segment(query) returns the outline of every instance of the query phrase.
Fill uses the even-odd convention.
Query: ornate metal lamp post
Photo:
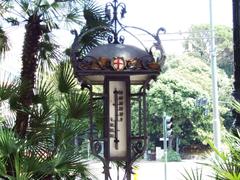
[[[111,179],[109,161],[121,161],[125,163],[125,174],[123,179],[131,180],[132,166],[133,162],[138,158],[142,156],[146,148],[147,143],[146,116],[146,91],[149,87],[149,82],[158,76],[165,59],[165,55],[161,43],[159,36],[160,32],[165,30],[161,27],[156,34],[152,34],[147,31],[137,27],[124,26],[118,19],[118,15],[124,16],[126,12],[126,5],[115,0],[111,3],[107,3],[105,11],[107,17],[113,26],[112,33],[108,38],[108,44],[99,46],[93,49],[85,57],[79,57],[78,53],[81,48],[80,43],[82,36],[77,34],[73,43],[71,53],[71,58],[76,76],[84,88],[88,88],[90,97],[89,107],[90,129],[89,137],[92,154],[99,158],[103,162],[104,168],[105,180]],[[133,35],[128,29],[133,28],[144,32],[151,36],[154,40],[154,44],[148,49],[143,50],[134,46],[128,45],[123,45],[124,37],[118,35],[124,31]],[[96,124],[93,114],[94,104],[98,101],[103,102],[104,112],[104,124],[102,137],[93,131]],[[131,131],[131,102],[138,102],[138,132],[134,134]],[[98,84],[103,87],[103,93],[97,93],[93,92],[93,87]],[[135,85],[140,85],[138,92],[133,92],[131,87]],[[143,46],[144,45],[138,38],[134,36]],[[102,156],[100,152],[102,148],[104,152]],[[91,31],[97,30],[93,28]],[[153,53],[154,48],[156,52]]]

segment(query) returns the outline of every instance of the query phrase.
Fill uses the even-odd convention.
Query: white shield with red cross
[[[111,62],[112,67],[117,71],[119,71],[123,70],[125,66],[125,62],[123,58],[124,57],[114,57],[112,61]]]

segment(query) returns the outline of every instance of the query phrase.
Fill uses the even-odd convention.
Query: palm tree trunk
[[[35,82],[35,75],[37,68],[37,55],[39,47],[40,38],[42,34],[42,32],[40,22],[40,17],[36,15],[33,15],[29,17],[28,23],[25,27],[26,29],[22,53],[22,61],[21,80],[20,93],[19,91],[20,96],[19,100],[21,105],[25,108],[29,109],[32,102],[33,94],[33,90]],[[21,137],[25,137],[27,128],[28,126],[28,122],[29,114],[24,111],[18,110],[17,113],[15,128],[16,133]]]

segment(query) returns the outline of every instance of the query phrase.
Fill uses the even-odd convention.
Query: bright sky
[[[186,34],[183,33],[188,31],[187,30],[190,25],[195,24],[209,23],[209,0],[149,0],[145,1],[135,0],[118,0],[121,2],[125,3],[127,7],[127,13],[125,17],[122,21],[122,23],[127,25],[136,26],[146,29],[150,32],[155,33],[159,27],[163,27],[167,30],[167,34],[161,36],[162,42],[164,47],[167,54],[173,54],[171,53],[179,54],[181,51],[181,46],[182,40]],[[19,61],[22,48],[23,38],[23,28],[15,28],[16,29],[10,28],[7,29],[11,43],[11,51],[7,55],[6,61],[0,64],[0,70],[4,69],[13,73],[19,73],[20,71],[21,65]],[[232,0],[212,0],[213,4],[213,10],[214,24],[223,24],[232,27]],[[64,35],[63,38],[59,37],[63,44],[71,44],[71,38],[66,38],[67,36],[72,37],[68,31],[68,34]],[[108,2],[113,2],[110,0],[98,0],[99,4],[105,5]],[[144,36],[146,44],[151,39]],[[131,43],[127,41],[127,37],[125,44]]]
[[[187,34],[183,32],[187,32],[189,27],[194,24],[206,24],[210,23],[209,0],[149,0],[145,1],[133,0],[119,0],[119,2],[124,2],[127,7],[127,12],[126,16],[124,20],[124,24],[136,26],[141,27],[153,33],[155,33],[159,27],[164,27],[168,33],[160,36],[164,47],[167,54],[177,54],[181,53],[183,39]],[[226,25],[230,27],[232,26],[232,0],[212,0],[212,6],[213,18],[214,24],[221,24]],[[100,0],[98,1],[104,4],[110,1],[104,0]],[[149,41],[151,39],[146,37],[145,36],[146,41]]]

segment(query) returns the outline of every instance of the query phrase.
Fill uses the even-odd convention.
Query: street
[[[203,180],[208,180],[212,179],[212,178],[208,176],[212,174],[209,168],[197,163],[205,162],[204,161],[192,160],[183,160],[180,162],[168,162],[167,165],[167,180],[184,180],[183,175],[182,177],[181,173],[186,174],[184,169],[189,170],[187,171],[192,174],[191,169],[193,169],[195,173],[195,169],[199,168],[200,170],[202,167],[203,175]],[[143,160],[139,162],[138,161],[135,165],[139,168],[135,169],[136,175],[132,175],[132,180],[164,180],[164,164],[163,162],[155,161],[149,161]],[[99,163],[94,162],[96,163],[91,163],[91,172],[96,176],[98,180],[104,180],[104,175],[102,174],[103,170],[103,166],[102,164],[98,162]],[[111,171],[112,180],[117,180],[117,172],[115,168],[112,168]],[[122,180],[123,175],[124,174],[120,172],[120,176],[119,180]]]

